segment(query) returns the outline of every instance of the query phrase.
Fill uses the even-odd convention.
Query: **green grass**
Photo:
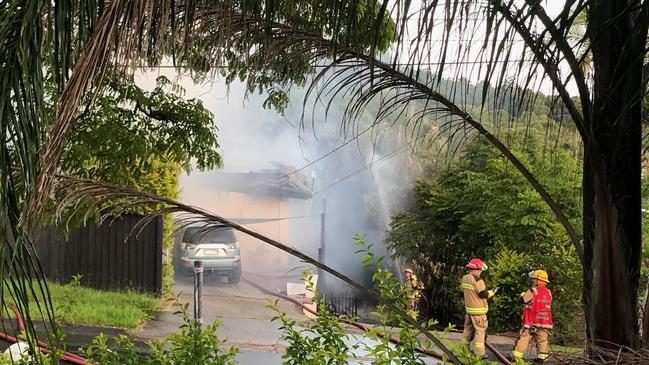
[[[160,299],[152,296],[131,291],[104,291],[82,287],[74,284],[62,285],[57,283],[49,282],[49,287],[57,321],[69,324],[79,324],[127,328],[136,328],[146,320],[150,318],[151,313],[159,307],[161,303]],[[31,313],[34,317],[39,318],[39,313]]]

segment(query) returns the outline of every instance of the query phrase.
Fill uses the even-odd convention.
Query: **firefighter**
[[[415,319],[417,319],[418,315],[418,303],[421,296],[421,288],[422,284],[418,280],[416,276],[410,268],[406,268],[404,272],[405,276],[404,285],[404,289],[409,308],[407,309],[413,310]]]
[[[464,303],[466,312],[462,343],[468,347],[472,339],[474,340],[474,348],[473,353],[484,359],[488,356],[485,355],[485,344],[486,332],[488,325],[487,315],[488,309],[488,299],[494,296],[499,288],[492,290],[487,290],[484,282],[480,276],[482,272],[487,269],[487,265],[481,260],[477,258],[472,258],[466,266],[469,272],[461,278],[461,287],[464,297]]]
[[[522,317],[522,326],[519,332],[519,336],[514,345],[513,355],[514,359],[522,359],[531,337],[536,341],[537,353],[536,363],[542,363],[549,357],[548,344],[550,332],[553,327],[551,312],[552,295],[550,290],[545,287],[549,283],[547,271],[542,270],[535,270],[528,274],[532,281],[532,287],[520,295],[525,304]]]

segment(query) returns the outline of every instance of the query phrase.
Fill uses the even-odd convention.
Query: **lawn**
[[[83,287],[73,284],[63,285],[51,282],[48,284],[57,320],[66,324],[79,324],[127,328],[135,328],[151,317],[151,313],[161,305],[161,300],[153,296],[130,291],[104,291]],[[34,317],[39,318],[39,313],[33,313]]]

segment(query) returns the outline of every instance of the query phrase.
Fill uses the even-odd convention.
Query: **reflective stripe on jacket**
[[[522,318],[523,326],[527,328],[534,327],[552,329],[553,327],[553,323],[551,313],[552,294],[551,294],[550,290],[545,287],[540,286],[531,288],[528,292],[522,294],[524,298],[530,294],[532,295],[532,299],[528,301],[525,305]]]
[[[464,295],[464,302],[466,313],[472,315],[486,314],[488,311],[488,306],[487,299],[479,297],[478,293],[486,290],[484,281],[479,277],[477,277],[469,273],[463,276],[461,280],[461,289]]]

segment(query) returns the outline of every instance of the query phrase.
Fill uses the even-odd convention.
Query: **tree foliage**
[[[245,81],[249,92],[269,95],[263,105],[281,111],[288,105],[288,90],[292,85],[303,86],[317,69],[313,59],[326,55],[319,50],[312,48],[310,44],[314,36],[324,38],[362,52],[385,52],[395,39],[395,22],[385,13],[381,13],[381,3],[371,0],[346,1],[334,0],[320,1],[316,0],[294,1],[281,0],[268,3],[253,1],[245,1],[234,4],[234,12],[243,16],[249,16],[253,19],[246,31],[235,37],[234,45],[223,51],[223,40],[217,36],[228,30],[220,19],[214,19],[198,26],[197,37],[192,42],[190,51],[184,59],[193,69],[201,68],[205,71],[216,66],[219,74],[225,77],[227,83],[237,80]],[[283,35],[281,51],[270,58],[263,50],[263,46],[271,35],[268,31],[279,24]],[[265,11],[267,17],[263,25],[255,15]],[[303,35],[292,35],[292,29],[300,29]],[[222,53],[222,58],[209,57],[215,53]],[[223,4],[214,4],[214,8],[219,9]],[[227,67],[217,67],[221,64],[227,64]],[[276,40],[278,35],[272,35]]]
[[[83,178],[92,179],[147,191],[175,200],[179,194],[179,179],[181,171],[190,172],[194,167],[200,170],[218,168],[222,162],[218,151],[217,132],[213,115],[204,106],[199,99],[183,99],[184,89],[163,76],[157,78],[155,88],[151,91],[146,91],[136,85],[132,79],[113,76],[103,92],[87,100],[84,112],[76,120],[64,149],[60,165],[63,173]],[[174,228],[171,216],[165,215],[163,223],[163,244],[164,252],[162,293],[170,293],[173,280],[172,255],[174,241],[172,235]],[[81,225],[87,214],[77,217],[69,217],[68,222]],[[152,210],[139,208],[132,212],[146,214]],[[51,99],[58,98],[55,93]]]
[[[468,145],[460,160],[438,176],[428,176],[419,180],[414,189],[416,201],[414,209],[394,215],[386,240],[391,249],[399,256],[415,263],[420,275],[428,283],[431,316],[441,321],[459,323],[463,310],[457,288],[457,282],[466,263],[472,257],[484,258],[492,269],[485,274],[490,286],[501,286],[500,295],[494,299],[490,317],[496,330],[513,330],[519,325],[521,306],[516,297],[530,284],[525,274],[535,268],[545,267],[550,273],[557,303],[555,308],[561,332],[572,334],[574,322],[578,315],[576,309],[581,289],[579,262],[565,232],[536,192],[525,182],[523,177],[491,146],[480,139]],[[544,154],[538,131],[533,130],[526,136],[519,136],[513,150],[548,188],[553,195],[563,197],[558,203],[576,223],[580,213],[578,166],[572,158],[572,150],[561,149]]]
[[[133,184],[160,167],[153,164],[176,163],[188,173],[193,165],[200,170],[212,169],[221,165],[213,116],[198,99],[185,100],[182,96],[184,90],[164,77],[158,77],[156,87],[150,92],[144,91],[131,80],[125,81],[114,76],[105,91],[88,102],[87,109],[76,119],[65,147],[61,162],[62,172],[84,178],[92,178],[111,183],[147,189],[157,185]]]

